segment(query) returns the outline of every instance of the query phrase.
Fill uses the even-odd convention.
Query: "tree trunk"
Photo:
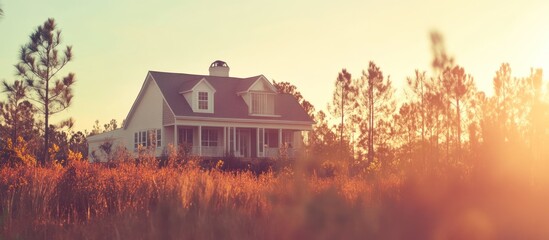
[[[448,102],[446,110],[446,162],[449,163],[450,159],[450,131],[451,127],[450,118],[450,102],[448,99]]]
[[[370,82],[369,87],[369,94],[368,98],[369,104],[369,119],[368,140],[368,162],[370,165],[373,161],[374,154],[373,149],[373,137],[374,121],[373,116],[374,118],[373,109],[373,86],[372,82]]]
[[[46,97],[45,106],[45,130],[44,141],[45,139],[44,146],[44,155],[42,163],[43,167],[49,160],[49,131],[48,127],[49,123],[49,111],[48,90],[48,86],[49,84],[47,80],[46,83],[46,88],[45,99]]]
[[[343,156],[343,151],[344,153],[343,146],[343,139],[344,121],[344,86],[342,83],[341,92],[341,116],[340,141],[340,155]]]
[[[456,100],[457,124],[457,148],[458,160],[461,160],[461,128],[460,109],[460,102],[458,97]]]
[[[426,164],[426,157],[425,159],[426,151],[425,132],[425,110],[424,93],[423,78],[420,79],[422,79],[420,83],[421,85],[421,116],[422,120],[421,141],[421,148],[422,160],[424,167]]]
[[[17,101],[15,101],[15,105],[16,107],[12,121],[13,121],[13,125],[12,140],[13,145],[14,147],[17,142],[18,128],[19,115],[18,113],[19,111],[19,107],[17,103]]]
[[[44,144],[44,156],[42,162],[42,166],[45,166],[49,161],[49,128],[48,130],[49,122],[49,81],[51,77],[50,74],[50,69],[49,65],[46,69],[45,89],[44,108],[45,121]],[[47,57],[47,61],[49,64],[50,60],[51,43],[48,48],[46,53]]]

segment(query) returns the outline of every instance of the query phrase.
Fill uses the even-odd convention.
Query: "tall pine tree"
[[[69,107],[73,99],[72,86],[75,82],[74,74],[70,73],[60,79],[58,76],[59,72],[72,60],[72,47],[67,45],[62,52],[58,51],[62,44],[61,33],[54,20],[50,18],[43,25],[38,27],[30,36],[30,42],[21,47],[19,63],[15,65],[18,75],[23,78],[30,89],[30,99],[34,101],[38,110],[44,115],[44,142],[43,157],[41,158],[42,164],[48,163],[48,151],[50,143],[49,134],[50,116],[60,112]]]

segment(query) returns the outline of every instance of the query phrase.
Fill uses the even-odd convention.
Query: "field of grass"
[[[229,172],[216,169],[205,170],[192,163],[179,167],[156,167],[123,163],[113,168],[85,162],[74,161],[64,167],[20,167],[0,169],[0,239],[549,239],[549,207],[547,202],[549,190],[545,187],[520,180],[511,180],[497,177],[487,178],[391,174],[360,174],[350,177],[345,174],[337,174],[331,177],[319,177],[294,167],[257,175],[247,171]]]

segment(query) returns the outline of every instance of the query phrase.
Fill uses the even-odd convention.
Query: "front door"
[[[191,128],[179,128],[177,145],[178,149],[181,147],[185,154],[191,154],[193,150],[193,129]]]
[[[237,142],[236,151],[238,157],[250,157],[250,153],[251,147],[250,149],[251,141],[251,134],[249,129],[237,129],[237,133],[236,137]]]

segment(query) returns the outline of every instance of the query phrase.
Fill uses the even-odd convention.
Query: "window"
[[[214,147],[218,146],[218,133],[216,130],[210,129],[203,129],[201,138],[202,146],[207,146]]]
[[[134,149],[136,149],[140,146],[146,147],[153,146],[157,147],[161,147],[162,143],[161,129],[151,129],[153,130],[149,130],[139,131],[134,133]]]
[[[140,133],[139,132],[135,132],[134,135],[134,149],[137,149],[140,143],[139,138],[140,140],[139,135]]]
[[[203,110],[207,110],[209,109],[208,104],[208,92],[199,92],[198,95],[198,109]]]
[[[252,114],[256,114],[273,115],[274,113],[274,95],[272,94],[260,93],[252,93],[252,105],[251,112]]]
[[[146,131],[142,131],[138,134],[140,134],[140,140],[139,144],[142,146],[147,146],[147,136]]]
[[[278,130],[265,130],[265,145],[270,148],[274,148],[279,147],[278,144]]]
[[[156,145],[157,147],[161,147],[162,145],[161,129],[157,129],[156,132]]]
[[[146,145],[144,146],[151,146],[152,143],[150,142],[153,142],[152,139],[153,141],[152,136],[153,138],[153,133],[146,131],[148,132],[145,132],[146,137],[145,139]]]
[[[293,132],[287,132],[283,131],[282,134],[282,139],[283,144],[289,148],[292,148],[293,146]]]
[[[193,142],[193,130],[189,128],[179,129],[179,144],[183,144],[192,146]]]

